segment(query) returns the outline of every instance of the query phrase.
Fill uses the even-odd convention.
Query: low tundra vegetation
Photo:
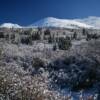
[[[46,29],[48,30],[43,31],[42,29],[32,30],[33,29],[27,30],[20,30],[20,29],[15,31],[13,30],[12,29],[10,33],[7,29],[6,32],[2,32],[0,36],[0,100],[68,100],[68,95],[72,95],[70,92],[77,92],[82,90],[86,90],[94,88],[94,92],[96,91],[99,95],[100,89],[100,49],[100,43],[99,36],[97,35],[92,35],[86,30],[81,30],[83,34],[81,38],[78,35],[78,30],[68,30],[66,31],[73,32],[70,37],[66,32],[62,32],[64,36],[61,35],[60,32],[57,32],[52,29],[52,30]],[[65,95],[62,94],[61,91],[67,88],[69,91],[70,89],[69,93]],[[84,40],[82,44],[81,39],[83,40]],[[76,42],[74,46],[73,42]],[[86,35],[90,34],[91,36]],[[81,42],[78,44],[76,43]]]

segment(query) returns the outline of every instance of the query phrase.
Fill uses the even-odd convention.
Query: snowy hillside
[[[31,27],[35,27],[33,26],[38,27],[52,27],[65,28],[92,28],[92,26],[87,24],[84,24],[84,23],[73,20],[61,19],[54,18],[52,17],[47,17],[49,18],[40,19],[42,20],[35,22],[37,23],[33,23],[33,24],[29,26]]]
[[[96,28],[100,28],[100,17],[91,16],[86,18],[80,19],[75,19],[75,21],[77,21],[90,25],[95,27]]]
[[[22,28],[20,25],[11,23],[3,23],[0,27],[1,28]]]

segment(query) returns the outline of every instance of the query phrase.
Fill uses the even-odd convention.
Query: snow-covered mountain
[[[1,24],[0,28],[22,28],[20,25],[11,23],[5,23]]]
[[[27,28],[42,27],[48,27],[63,28],[69,28],[73,29],[82,28],[89,28],[100,29],[100,17],[91,16],[86,18],[80,19],[61,19],[50,17],[45,18],[38,21],[30,25],[23,27],[17,24],[9,23],[5,23],[0,25],[0,28],[4,28],[2,27],[7,28]]]
[[[29,26],[30,27],[52,27],[65,28],[92,28],[92,26],[81,22],[79,22],[75,20],[59,19],[51,17],[46,17],[48,18],[41,19],[41,20],[36,22]]]
[[[75,19],[75,21],[81,22],[92,26],[96,28],[99,28],[100,30],[100,17],[92,16],[89,17],[81,19]]]

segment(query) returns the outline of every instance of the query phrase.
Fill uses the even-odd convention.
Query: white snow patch
[[[1,28],[22,28],[20,25],[11,23],[3,23],[0,27]]]

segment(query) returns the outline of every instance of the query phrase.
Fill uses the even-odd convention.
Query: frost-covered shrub
[[[15,34],[11,34],[10,37],[11,40],[14,40],[15,38]]]
[[[77,58],[73,56],[69,56],[71,57],[66,57],[64,61],[63,62],[64,64],[69,65],[76,62],[77,60]]]
[[[44,67],[45,64],[44,63],[42,59],[38,58],[33,58],[32,65],[35,69],[39,69],[40,67]]]
[[[65,60],[60,60],[56,61],[51,65],[47,68],[50,68],[51,66],[50,75],[50,76],[55,84],[59,85],[62,88],[64,88],[68,86],[73,90],[75,90],[86,89],[94,86],[94,85],[97,81],[100,82],[100,72],[99,74],[100,68],[98,62],[95,61],[90,58],[80,57],[76,56],[78,57],[71,56],[64,59]]]
[[[45,77],[43,77],[40,75],[36,75],[32,76],[28,74],[19,67],[18,67],[15,65],[8,64],[7,66],[0,66],[0,99],[3,100],[54,100],[52,99],[57,100],[65,100],[65,97],[61,95],[59,95],[59,93],[54,91],[50,91],[48,88],[48,84],[49,80]]]

